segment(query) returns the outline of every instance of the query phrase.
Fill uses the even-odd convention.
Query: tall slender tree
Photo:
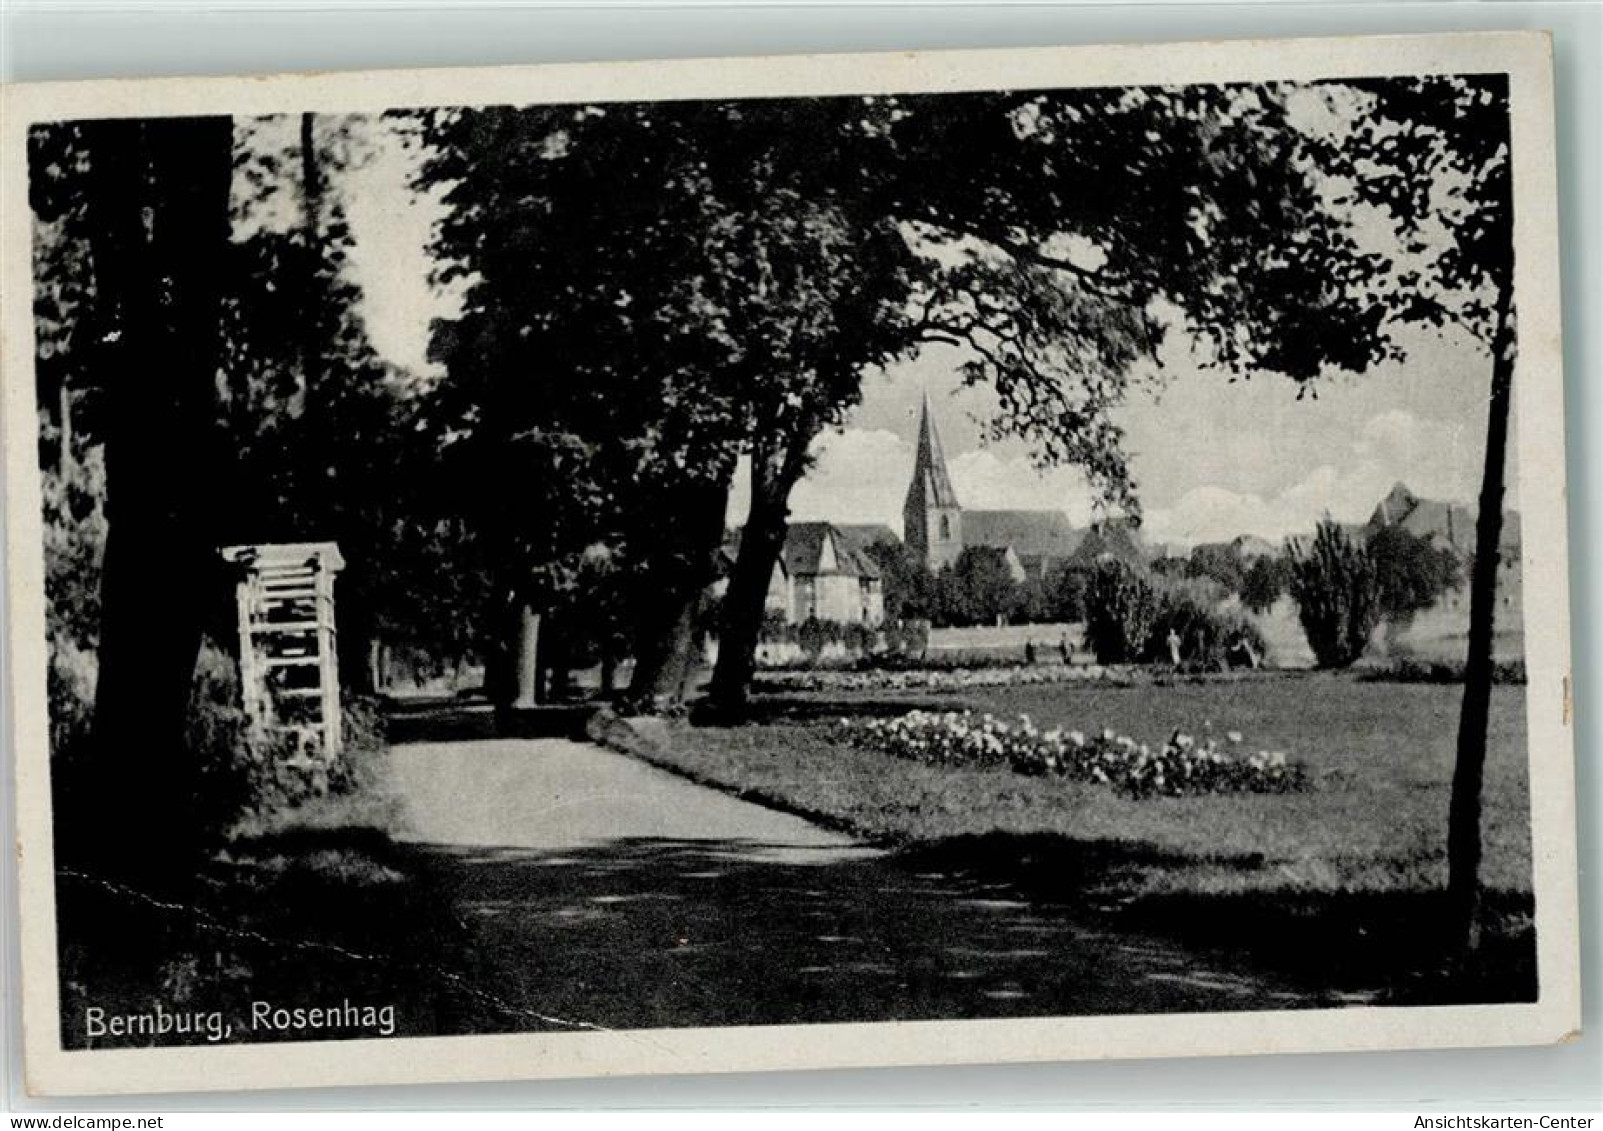
[[[1448,817],[1448,902],[1450,936],[1463,951],[1473,951],[1479,942],[1482,842],[1482,797],[1491,701],[1498,570],[1502,555],[1509,424],[1517,350],[1509,93],[1506,75],[1379,80],[1351,84],[1362,107],[1351,133],[1331,140],[1317,155],[1353,204],[1392,222],[1398,250],[1385,264],[1384,311],[1389,320],[1422,324],[1465,336],[1478,345],[1489,366],[1486,436],[1470,586],[1470,621],[1453,785]]]

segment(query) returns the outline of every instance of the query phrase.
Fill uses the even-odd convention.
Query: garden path
[[[398,745],[393,749],[394,779],[408,816],[401,834],[426,869],[461,932],[451,959],[484,1007],[437,1021],[435,1032],[598,1027],[615,1028],[1280,1008],[1316,1004],[1297,992],[1221,970],[1170,943],[1109,932],[1072,908],[1040,904],[996,878],[914,866],[806,821],[705,788],[601,747],[559,739],[487,739]]]

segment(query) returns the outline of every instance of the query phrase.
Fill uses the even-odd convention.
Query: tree
[[[290,122],[271,117],[242,123],[236,154],[236,214],[224,308],[226,400],[223,413],[237,454],[241,490],[231,537],[247,542],[335,540],[347,563],[339,578],[339,670],[345,691],[373,691],[379,638],[418,639],[418,621],[436,621],[424,577],[446,584],[436,559],[412,557],[430,547],[414,492],[394,490],[398,477],[426,481],[426,456],[408,383],[375,351],[358,308],[362,294],[351,278],[350,256],[353,238],[346,216],[341,177],[363,160],[361,119],[332,130],[314,114],[303,113]]]
[[[1366,265],[1366,273],[1386,284],[1370,290],[1377,315],[1393,322],[1412,322],[1461,333],[1480,346],[1490,367],[1485,455],[1476,524],[1468,644],[1448,829],[1450,934],[1463,950],[1473,950],[1479,938],[1481,803],[1493,676],[1492,648],[1503,517],[1507,444],[1516,352],[1516,309],[1513,288],[1513,212],[1508,79],[1505,74],[1354,81],[1343,86],[1359,103],[1347,126],[1313,147],[1312,156],[1341,188],[1340,202],[1394,227],[1398,252]]]
[[[1086,600],[1086,639],[1100,664],[1132,663],[1141,659],[1160,611],[1160,594],[1147,576],[1116,560],[1099,562],[1091,575]]]
[[[499,621],[527,606],[548,610],[576,584],[580,560],[598,542],[613,554],[634,637],[634,696],[659,700],[682,693],[697,605],[714,572],[727,494],[748,423],[739,399],[762,373],[728,332],[716,274],[732,257],[708,236],[721,211],[704,159],[707,131],[677,128],[694,105],[621,104],[610,106],[467,110],[428,116],[424,128],[433,148],[423,181],[444,186],[451,211],[439,230],[440,279],[466,284],[462,316],[436,327],[434,353],[447,369],[430,409],[445,423],[444,477],[497,567]]]
[[[1253,612],[1261,614],[1269,611],[1287,589],[1288,569],[1285,559],[1277,555],[1263,555],[1253,559],[1241,581],[1239,591],[1243,604]]]
[[[1204,578],[1217,582],[1227,592],[1237,592],[1241,589],[1246,571],[1246,566],[1237,550],[1229,544],[1202,544],[1193,548],[1187,563],[1186,576],[1193,578]]]
[[[1347,668],[1360,659],[1381,617],[1376,566],[1365,544],[1347,534],[1338,524],[1327,518],[1320,523],[1311,542],[1292,539],[1287,548],[1290,592],[1298,606],[1299,617],[1309,644],[1321,668]]]
[[[715,263],[706,287],[743,370],[757,374],[743,386],[740,406],[746,414],[751,499],[722,608],[712,695],[724,708],[740,710],[753,674],[768,583],[785,540],[790,492],[810,465],[813,442],[858,402],[864,372],[909,351],[908,306],[916,261],[893,216],[875,208],[856,183],[874,142],[864,131],[864,105],[858,99],[714,104],[684,127],[714,139],[702,150],[717,208],[706,243]]]
[[[1108,507],[1140,516],[1121,446],[1123,434],[1111,416],[1172,326],[1206,346],[1211,362],[1240,377],[1264,366],[1310,381],[1328,364],[1356,370],[1379,356],[1378,317],[1340,285],[1354,276],[1355,243],[1329,211],[1292,138],[1284,89],[1194,88],[897,97],[862,100],[835,135],[857,164],[848,183],[869,199],[861,213],[893,219],[923,258],[912,280],[917,319],[907,328],[910,346],[936,341],[963,350],[962,378],[994,389],[998,406],[989,433],[1028,440],[1040,464],[1080,466]],[[777,541],[750,554],[745,603],[752,624]],[[725,696],[738,700],[747,659],[725,639],[719,662],[729,667]],[[791,433],[789,452],[806,451],[806,425]],[[769,499],[790,489],[782,474],[771,478]],[[816,162],[817,148],[803,145],[795,149]],[[747,521],[746,532],[755,540],[762,524]]]
[[[1430,607],[1445,593],[1462,583],[1462,565],[1457,554],[1450,547],[1435,545],[1429,537],[1415,535],[1399,525],[1386,525],[1371,532],[1367,540],[1369,554],[1375,565],[1379,604],[1383,615],[1394,622],[1405,622],[1416,613]]]
[[[1067,623],[1079,622],[1085,619],[1090,581],[1090,573],[1085,568],[1063,562],[1055,562],[1045,571],[1044,582],[1047,615],[1050,620]]]
[[[92,369],[105,380],[106,542],[94,714],[85,813],[65,816],[63,823],[83,835],[72,842],[98,866],[156,884],[182,879],[198,826],[193,810],[194,766],[185,754],[184,729],[204,617],[203,593],[217,590],[216,521],[232,504],[223,434],[217,426],[216,376],[222,352],[220,290],[229,242],[233,128],[227,117],[97,122],[83,127],[86,146],[85,182],[98,342]]]
[[[885,620],[894,623],[909,620],[930,620],[935,614],[935,577],[925,564],[902,542],[879,541],[866,546],[863,551],[881,570]]]
[[[1007,620],[1017,612],[1022,594],[1006,559],[1005,551],[991,546],[971,546],[964,549],[952,565],[942,570],[938,577],[943,590],[947,623],[963,625],[985,625]]]

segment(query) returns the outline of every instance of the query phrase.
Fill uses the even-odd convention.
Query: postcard
[[[1546,35],[1474,34],[43,84],[4,91],[3,362],[9,671],[29,1090],[57,1094],[1555,1043],[1580,1025],[1552,69]]]

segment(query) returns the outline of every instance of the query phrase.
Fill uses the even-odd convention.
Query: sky
[[[1308,532],[1325,513],[1341,521],[1365,520],[1394,483],[1404,482],[1419,496],[1474,505],[1481,471],[1490,362],[1477,342],[1454,330],[1411,332],[1399,339],[1406,357],[1359,376],[1335,375],[1299,401],[1294,384],[1271,374],[1234,382],[1199,366],[1183,336],[1171,334],[1160,354],[1162,392],[1135,390],[1120,414],[1148,540],[1181,547],[1250,533],[1273,541]],[[823,435],[815,446],[816,464],[791,496],[792,519],[885,524],[900,533],[902,504],[911,473],[920,404],[929,396],[959,501],[970,509],[1061,509],[1078,526],[1091,520],[1094,500],[1081,473],[1071,467],[1040,472],[1020,443],[983,444],[982,425],[992,406],[986,388],[962,388],[957,373],[964,356],[954,347],[935,344],[909,360],[865,376],[863,400],[839,430]],[[389,361],[415,372],[427,372],[428,322],[455,312],[455,299],[431,287],[426,243],[442,208],[437,198],[418,198],[407,186],[419,154],[401,144],[388,122],[367,120],[365,160],[344,175],[343,184],[354,241],[352,271],[364,295],[362,309],[374,345]],[[730,524],[742,522],[747,498],[743,478],[730,501]]]

